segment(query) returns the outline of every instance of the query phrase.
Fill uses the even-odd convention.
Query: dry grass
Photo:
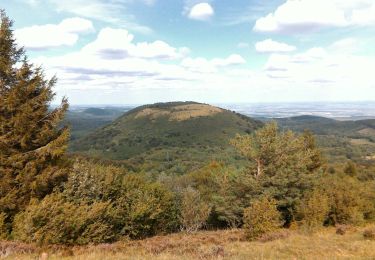
[[[166,110],[157,108],[148,108],[144,109],[136,114],[134,118],[149,117],[153,120],[159,117],[165,116],[169,117],[169,121],[182,121],[197,117],[210,116],[222,112],[222,109],[208,105],[202,104],[191,104],[189,105],[182,105],[176,106],[171,109]]]
[[[353,145],[373,145],[374,143],[368,140],[363,138],[364,139],[350,139],[350,143]]]
[[[149,117],[153,120],[159,117],[163,116],[167,116],[171,113],[170,112],[165,110],[154,108],[146,108],[137,113],[135,116],[136,120],[138,118],[145,117]]]
[[[365,128],[360,130],[357,132],[363,135],[374,136],[375,134],[375,129],[371,128]]]
[[[373,156],[366,156],[365,159],[368,160],[375,160],[375,155],[371,155]]]
[[[49,256],[47,259],[63,259],[70,260],[83,259],[87,260],[118,259],[144,259],[148,260],[180,259],[184,260],[197,259],[318,259],[375,259],[375,241],[367,240],[363,237],[363,232],[372,228],[367,226],[366,228],[350,229],[343,235],[336,235],[336,228],[328,228],[309,234],[298,231],[287,231],[288,235],[272,236],[271,242],[266,239],[262,241],[248,242],[243,240],[244,235],[241,230],[199,232],[194,234],[175,234],[167,236],[159,236],[139,241],[126,241],[113,244],[107,244],[94,246],[67,248],[61,247],[39,248],[28,245],[19,244],[22,249],[18,254],[13,242],[13,250],[8,250],[8,256],[4,259],[39,259],[43,252],[47,252]],[[10,243],[5,242],[0,244],[2,250]]]

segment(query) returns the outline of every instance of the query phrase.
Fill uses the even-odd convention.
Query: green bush
[[[182,195],[181,208],[181,219],[182,229],[187,232],[195,232],[204,226],[209,216],[211,209],[211,207],[203,201],[201,199],[199,191],[193,189],[193,188],[189,187],[184,191]]]
[[[329,176],[325,176],[323,180],[320,183],[320,192],[328,197],[329,207],[329,211],[327,223],[332,225],[341,224],[348,224],[357,225],[363,223],[364,220],[374,213],[374,209],[373,184],[360,182],[357,178],[348,176],[334,175]]]
[[[348,161],[346,164],[344,169],[344,173],[352,177],[354,177],[358,175],[357,167],[355,163],[351,161]]]
[[[0,240],[2,239],[6,239],[8,235],[8,232],[6,224],[6,217],[5,213],[0,213]]]
[[[281,225],[281,213],[277,210],[276,201],[267,197],[264,197],[254,202],[249,207],[245,209],[244,214],[244,227],[246,236],[249,240],[253,240],[258,238],[267,233],[272,232],[278,229]]]
[[[27,242],[35,242],[41,244],[86,244],[92,242],[110,242],[115,240],[116,236],[114,229],[111,213],[112,208],[109,203],[97,202],[90,205],[80,204],[76,204],[66,201],[61,194],[53,194],[48,196],[40,202],[34,201],[27,207],[25,211],[18,214],[15,218],[13,228],[13,236],[17,239]]]
[[[141,177],[136,175],[128,175],[124,177],[121,187],[122,192],[113,203],[116,212],[118,231],[121,235],[129,236],[132,238],[141,238],[158,234],[170,233],[177,230],[180,224],[177,204],[174,194],[158,183],[154,183],[148,182]]]
[[[318,190],[314,190],[314,191],[307,193],[301,203],[298,207],[297,211],[299,214],[301,219],[301,223],[303,227],[309,230],[313,230],[317,228],[322,227],[328,216],[329,212],[329,203],[327,195]]]
[[[227,167],[217,162],[213,161],[208,165],[196,171],[180,177],[169,182],[168,186],[174,189],[178,192],[183,191],[190,187],[198,191],[200,195],[200,199],[207,204],[212,206],[210,215],[207,221],[207,226],[218,228],[230,228],[239,227],[242,223],[243,209],[249,205],[249,198],[255,193],[256,185],[254,179],[245,172],[232,167]]]
[[[175,195],[160,184],[150,182],[140,175],[128,174],[118,168],[80,162],[76,164],[65,186],[65,190],[53,194],[40,201],[35,200],[27,207],[25,211],[17,215],[14,222],[13,235],[15,239],[43,244],[80,244],[114,242],[124,236],[138,238],[176,231],[180,225],[178,209]]]

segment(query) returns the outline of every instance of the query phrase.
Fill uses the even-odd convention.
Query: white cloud
[[[106,23],[117,24],[115,25],[126,28],[129,30],[135,31],[146,34],[149,34],[153,32],[151,28],[138,23],[134,15],[129,14],[128,8],[130,3],[136,0],[89,0],[91,1],[83,0],[71,0],[67,1],[57,0],[47,0],[51,3],[56,7],[57,11],[62,12],[70,13],[79,16],[87,18],[101,21]],[[156,0],[141,0],[144,4],[152,5]]]
[[[59,29],[60,29],[66,32],[75,33],[82,33],[93,32],[94,30],[94,28],[92,22],[86,19],[75,17],[77,18],[71,18],[65,19],[58,25]]]
[[[205,58],[197,57],[199,58],[193,58],[189,57],[184,59],[181,63],[182,66],[192,71],[200,73],[212,73],[217,72],[219,68],[223,67],[227,67],[241,65],[246,63],[246,60],[241,56],[237,54],[233,54],[225,58],[215,58],[211,60],[209,60]]]
[[[256,31],[265,32],[292,33],[303,33],[330,27],[343,27],[355,25],[375,25],[375,2],[368,0],[348,0],[344,1],[340,0],[288,0],[281,5],[273,12],[257,20],[253,29]]]
[[[217,57],[212,59],[191,57],[187,48],[179,48],[162,41],[139,43],[127,30],[106,28],[99,32],[95,40],[77,52],[55,57],[41,57],[31,62],[44,65],[47,76],[57,75],[58,79],[56,90],[59,97],[66,95],[72,103],[139,103],[178,100],[194,100],[206,102],[257,102],[321,100],[364,100],[374,93],[375,81],[372,68],[375,67],[375,58],[357,55],[344,51],[351,41],[347,39],[323,47],[315,47],[303,52],[285,53],[272,53],[262,68],[250,70],[245,66],[246,60],[238,54],[233,54],[226,57]],[[342,52],[331,50],[336,46],[343,46]]]
[[[129,57],[135,58],[158,59],[170,60],[184,57],[189,51],[186,47],[184,48],[177,49],[164,42],[159,40],[151,43],[144,42],[138,43],[133,43],[134,36],[124,29],[115,29],[107,27],[101,30],[98,35],[97,39],[83,48],[83,51],[94,55],[98,55],[104,59],[121,59]]]
[[[64,20],[59,24],[55,24],[37,25],[20,29],[15,30],[15,35],[18,44],[27,48],[31,50],[43,50],[45,49],[63,46],[72,46],[77,42],[79,38],[79,34],[93,32],[94,28],[92,22],[88,20],[80,18],[69,18]]]
[[[361,42],[354,38],[345,38],[334,42],[330,47],[329,45],[329,50],[332,52],[338,52],[350,54],[356,52],[360,49],[361,43]]]
[[[62,95],[70,93],[72,91],[97,90],[116,91],[120,89],[151,89],[172,86],[177,87],[187,81],[192,81],[197,78],[189,71],[178,65],[172,64],[173,59],[181,59],[191,51],[187,47],[177,48],[173,47],[162,41],[135,43],[133,35],[126,30],[122,29],[104,28],[99,33],[96,40],[85,46],[77,52],[55,57],[40,57],[32,61],[36,64],[43,64],[49,76],[57,75],[59,79],[57,92]],[[174,82],[181,82],[177,84]]]
[[[291,52],[296,50],[296,47],[288,44],[275,41],[272,40],[272,39],[268,39],[263,41],[255,43],[255,48],[257,52],[264,53],[287,52]]]
[[[212,63],[217,66],[223,67],[237,65],[241,65],[246,63],[246,60],[241,56],[237,54],[233,54],[231,55],[225,59],[223,59],[217,58],[212,60]]]
[[[200,58],[195,58],[187,57],[189,58],[185,58],[181,63],[182,67],[183,67],[191,71],[201,73],[212,73],[216,71],[214,64],[208,60],[204,58],[198,57]]]
[[[265,65],[264,70],[265,74],[270,78],[275,78],[288,80],[301,87],[308,86],[313,86],[317,87],[322,86],[335,90],[336,95],[340,95],[342,92],[349,97],[349,93],[354,97],[360,95],[360,89],[375,86],[375,81],[372,75],[371,69],[375,64],[375,59],[367,57],[352,55],[345,53],[336,53],[328,52],[323,48],[313,48],[304,52],[291,55],[272,54]]]
[[[208,3],[200,3],[195,5],[191,8],[191,9],[188,15],[189,18],[192,19],[196,20],[205,21],[211,18],[214,14],[214,10],[212,6]]]

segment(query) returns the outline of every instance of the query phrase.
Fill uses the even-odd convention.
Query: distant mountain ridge
[[[305,130],[309,130],[315,134],[320,145],[330,161],[342,161],[347,159],[361,161],[375,160],[375,119],[371,119],[351,121],[342,121],[316,116],[304,115],[306,116],[300,116],[285,118],[280,118],[276,119],[281,129],[290,129],[297,132],[301,132]]]
[[[362,137],[374,138],[375,141],[375,119],[355,120],[357,121],[350,120],[344,121],[340,121],[333,119],[322,117],[316,116],[304,115],[295,117],[281,118],[275,119],[280,126],[288,128],[297,131],[302,131],[307,128],[317,134],[328,134],[347,135],[351,135],[360,137],[362,130]],[[368,129],[369,135],[363,131],[364,129]],[[374,133],[372,133],[371,129],[373,129]]]

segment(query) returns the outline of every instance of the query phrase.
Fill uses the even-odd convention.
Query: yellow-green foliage
[[[167,184],[170,189],[174,189],[179,191],[183,191],[190,187],[198,191],[201,199],[205,204],[212,206],[210,215],[206,225],[217,228],[239,227],[242,223],[243,209],[249,205],[249,199],[255,192],[257,186],[253,178],[246,173],[232,167],[227,167],[217,162],[211,162],[209,165],[191,173],[177,178],[164,179],[163,182]]]
[[[116,200],[113,202],[119,222],[118,223],[120,234],[129,236],[132,238],[140,238],[148,236],[176,231],[179,226],[178,215],[178,210],[174,194],[158,183],[152,183],[136,175],[126,175],[123,180],[120,188],[121,191]]]
[[[174,195],[160,184],[151,182],[139,175],[125,173],[122,169],[114,167],[108,167],[89,163],[77,162],[63,192],[56,192],[40,201],[34,200],[24,211],[15,217],[13,236],[16,239],[28,242],[35,242],[45,244],[79,244],[112,242],[122,237],[127,236],[134,238],[139,238],[174,231],[179,227],[178,212]]]
[[[281,216],[277,208],[275,200],[267,197],[263,197],[258,200],[254,201],[250,206],[244,210],[244,215],[243,219],[244,223],[244,228],[248,239],[251,240],[258,238],[262,235],[266,233],[274,231],[281,226]]]
[[[96,202],[90,205],[80,204],[76,204],[66,201],[61,194],[53,194],[48,196],[40,202],[34,201],[27,207],[25,211],[16,215],[14,223],[13,235],[16,239],[28,242],[36,242],[42,244],[85,244],[91,242],[107,242],[114,241],[116,234],[114,231],[113,209],[109,203],[101,202]]]
[[[358,174],[358,172],[357,167],[355,163],[351,161],[350,161],[345,165],[344,172],[344,173],[352,177],[357,176]]]
[[[322,227],[328,216],[329,210],[329,203],[327,195],[318,190],[314,190],[314,191],[307,193],[299,206],[297,210],[300,215],[302,226],[310,230],[316,229]]]
[[[188,232],[193,232],[197,231],[205,224],[207,220],[211,210],[211,206],[210,206],[205,202],[201,199],[199,191],[195,190],[189,186],[182,194],[181,205],[181,219],[182,229]]]
[[[325,176],[319,184],[319,191],[328,197],[329,207],[328,224],[359,224],[374,213],[374,195],[373,191],[374,187],[374,183],[368,182],[362,183],[355,177],[337,175]]]
[[[6,225],[6,217],[5,213],[0,213],[0,239],[4,239],[7,238],[8,234],[7,228]]]

